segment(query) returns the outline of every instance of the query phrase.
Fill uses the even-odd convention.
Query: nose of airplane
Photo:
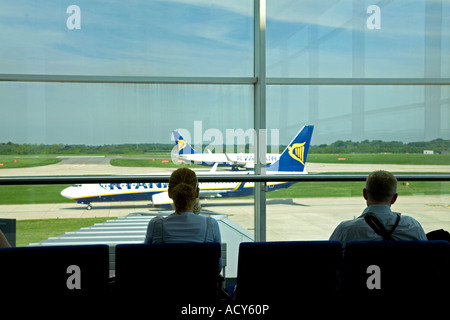
[[[61,196],[65,197],[66,198],[71,199],[73,198],[72,193],[72,187],[68,187],[64,189],[60,192]]]

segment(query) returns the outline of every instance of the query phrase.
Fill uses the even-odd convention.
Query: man
[[[361,216],[355,219],[341,222],[334,231],[329,240],[334,240],[341,241],[344,245],[350,241],[360,241],[383,240],[383,237],[375,232],[365,220],[370,217],[375,217],[384,227],[387,232],[393,231],[390,237],[393,240],[427,240],[425,233],[418,221],[409,216],[403,216],[399,213],[391,211],[391,205],[394,204],[398,197],[397,190],[397,180],[391,172],[383,171],[375,171],[368,176],[366,182],[366,186],[363,190],[363,195],[367,205]]]

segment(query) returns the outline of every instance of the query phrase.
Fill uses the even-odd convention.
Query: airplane
[[[102,184],[78,184],[68,187],[61,191],[62,196],[75,201],[80,204],[86,204],[88,210],[92,209],[91,203],[96,202],[129,201],[151,200],[154,207],[162,207],[173,204],[168,195],[168,183],[104,183]],[[305,126],[296,136],[286,148],[280,156],[278,160],[272,164],[266,169],[268,174],[306,174],[305,165],[312,135],[313,126]],[[200,199],[238,197],[253,195],[254,182],[210,182],[204,183],[200,182],[199,187],[200,191],[199,196]],[[287,188],[297,182],[267,182],[266,187],[267,192],[275,191],[283,188]],[[214,174],[218,164],[216,163],[211,170],[208,174]],[[249,174],[252,172],[241,172],[244,174]],[[203,173],[197,173],[199,177]]]
[[[203,153],[196,150],[185,140],[177,130],[174,130],[173,133],[177,149],[176,155],[178,159],[188,163],[193,163],[202,165],[211,166],[216,163],[222,166],[230,166],[234,172],[240,168],[250,169],[254,169],[254,153],[212,153],[209,149],[207,153]],[[268,167],[280,158],[280,154],[268,153],[266,155],[266,163]],[[311,131],[312,135],[313,126],[305,126],[299,131]]]

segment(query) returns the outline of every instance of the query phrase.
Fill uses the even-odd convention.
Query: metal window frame
[[[419,85],[423,86],[428,85],[450,85],[450,78],[280,78],[270,77],[266,81],[267,85],[358,85],[356,86],[365,85]]]
[[[41,74],[0,74],[0,82],[28,82],[51,83],[101,83],[108,84],[112,83],[123,84],[190,84],[194,85],[198,84],[237,85],[253,85],[261,87],[264,85],[390,85],[417,85],[421,86],[434,85],[441,86],[450,85],[450,78],[325,78],[265,77],[265,66],[262,61],[266,57],[259,54],[260,50],[264,49],[255,50],[255,77],[159,77],[151,76],[147,77],[141,76],[103,76],[81,75],[63,75]],[[259,41],[257,47],[261,47]],[[261,99],[263,95],[257,95]]]
[[[22,82],[67,83],[97,83],[108,84],[112,83],[125,84],[234,84],[243,85],[254,84],[258,81],[256,77],[180,77],[130,76],[103,76],[81,75],[63,75],[41,74],[0,74],[0,82]]]
[[[255,83],[254,96],[254,117],[255,141],[255,166],[254,170],[256,175],[260,175],[265,173],[267,144],[266,137],[266,48],[266,0],[254,0],[254,75],[259,80]],[[254,193],[254,219],[255,241],[266,241],[266,205],[265,182],[255,182]]]
[[[0,177],[0,185],[37,185],[60,184],[85,184],[108,183],[129,183],[168,182],[171,174],[161,174],[159,175],[119,175],[109,176],[105,175],[87,176],[16,176]],[[198,175],[199,182],[253,182],[257,183],[276,182],[342,182],[365,181],[369,174],[309,174],[305,175],[291,174],[281,174],[277,175],[257,174],[248,175],[236,174],[223,174],[218,173],[209,175]],[[417,173],[415,174],[394,174],[398,181],[450,181],[450,173]]]

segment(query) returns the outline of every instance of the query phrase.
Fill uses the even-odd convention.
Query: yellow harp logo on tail
[[[304,165],[304,148],[305,142],[303,143],[296,143],[291,146],[288,146],[288,152],[291,157],[297,161],[298,161]]]
[[[187,144],[186,141],[180,139],[180,140],[177,141],[178,151],[179,151],[185,148]]]

